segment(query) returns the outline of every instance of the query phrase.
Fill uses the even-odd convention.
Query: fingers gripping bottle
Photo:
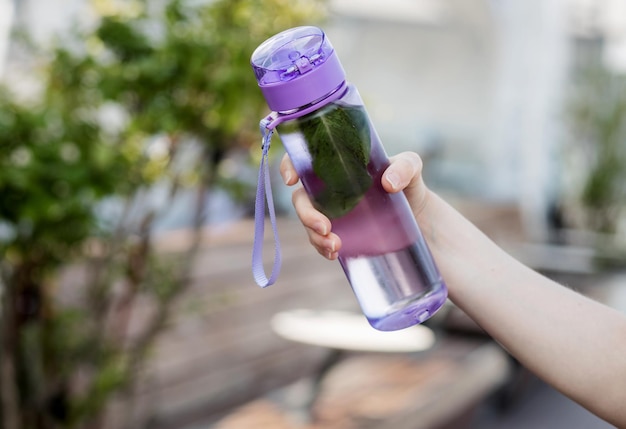
[[[251,61],[260,89],[273,112],[261,122],[261,130],[264,135],[264,153],[266,157],[272,132],[276,129],[315,207],[331,220],[333,231],[342,239],[339,260],[364,314],[374,328],[384,331],[398,330],[424,321],[435,313],[446,300],[447,290],[403,193],[389,194],[382,188],[381,177],[390,162],[372,125],[356,87],[346,81],[344,71],[332,46],[322,30],[316,27],[305,26],[289,29],[268,39],[254,51]],[[270,215],[274,217],[266,165],[265,177],[260,173],[256,207],[257,227],[262,237],[264,208],[263,193],[268,191]],[[277,264],[270,280],[265,279],[261,265],[259,274],[258,242],[253,253],[256,282],[264,287],[276,279]],[[272,221],[277,245],[276,227]]]

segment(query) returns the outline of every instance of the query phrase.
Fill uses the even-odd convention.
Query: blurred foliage
[[[584,168],[576,172],[584,175],[579,196],[583,211],[582,222],[584,227],[600,233],[615,233],[621,217],[626,215],[626,143],[626,76],[613,73],[600,66],[594,66],[581,71],[575,83],[576,90],[571,103],[569,113],[573,141],[579,151]]]
[[[194,228],[201,227],[207,191],[221,183],[218,166],[234,151],[241,151],[258,142],[258,122],[266,109],[248,62],[252,51],[267,37],[286,28],[323,18],[323,0],[225,0],[203,1],[94,0],[92,5],[98,19],[89,30],[67,32],[49,53],[32,48],[31,55],[48,59],[42,67],[42,89],[39,97],[25,99],[5,87],[0,89],[0,314],[2,324],[0,358],[0,426],[4,429],[104,427],[106,406],[117,393],[131,396],[140,374],[139,366],[169,319],[173,300],[187,287],[189,267],[198,246],[198,233],[185,256],[165,259],[152,248],[152,225],[158,213],[144,207],[139,217],[131,216],[135,195],[158,181],[168,180],[172,200],[182,187],[192,185],[198,194]],[[153,304],[153,316],[131,340],[128,336],[132,307],[139,296]],[[59,270],[73,264],[86,267],[83,285],[68,292],[59,281]],[[114,227],[104,225],[98,212],[101,202],[112,197],[126,204]],[[191,144],[196,149],[191,160],[180,153]],[[79,304],[61,304],[60,290]]]

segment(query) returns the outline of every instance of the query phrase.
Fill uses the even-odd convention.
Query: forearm
[[[450,299],[464,311],[524,365],[544,380],[597,414],[620,427],[626,427],[626,316],[582,296],[542,276],[513,259],[439,197],[431,193],[417,218],[449,289]]]

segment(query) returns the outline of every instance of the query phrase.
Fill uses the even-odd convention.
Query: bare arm
[[[383,179],[383,185],[388,192],[405,191],[415,215],[449,289],[450,299],[463,310],[525,366],[547,382],[600,417],[621,428],[626,428],[626,315],[591,300],[556,283],[525,266],[507,254],[447,203],[426,188],[421,179],[421,161],[415,153],[404,153],[394,158]],[[325,257],[335,260],[342,241],[330,231],[330,220],[314,209],[303,190],[294,191],[293,200],[297,213],[308,232],[311,243]],[[286,184],[293,185],[299,179],[287,157],[280,166]]]

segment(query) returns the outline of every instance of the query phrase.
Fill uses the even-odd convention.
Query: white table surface
[[[272,328],[277,334],[286,339],[301,343],[340,350],[374,352],[414,352],[426,350],[433,346],[435,339],[435,335],[431,329],[421,324],[397,331],[383,332],[372,328],[363,315],[344,311],[296,309],[276,314],[271,321]]]

